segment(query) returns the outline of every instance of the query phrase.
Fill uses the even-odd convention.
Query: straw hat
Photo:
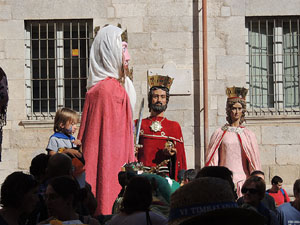
[[[169,224],[176,225],[181,223],[186,220],[218,209],[231,208],[237,208],[237,204],[235,203],[235,199],[231,188],[228,181],[219,178],[209,177],[195,179],[195,180],[184,185],[174,192],[171,197],[171,208],[169,220]]]
[[[265,224],[265,220],[263,216],[256,212],[256,211],[243,208],[228,208],[224,209],[218,209],[204,214],[199,216],[193,217],[181,223],[180,225],[221,225],[219,224],[226,225],[259,225],[263,225]]]

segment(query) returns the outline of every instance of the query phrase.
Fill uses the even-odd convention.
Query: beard
[[[161,105],[163,104],[158,102],[154,104],[150,104],[150,109],[157,113],[159,113],[164,112],[167,108],[167,104],[163,105]]]

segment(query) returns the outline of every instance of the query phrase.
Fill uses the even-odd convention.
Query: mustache
[[[150,104],[149,108],[150,106],[150,110],[151,109],[155,112],[162,112],[166,110],[167,108],[167,104],[163,105],[161,102],[157,102],[153,104]]]

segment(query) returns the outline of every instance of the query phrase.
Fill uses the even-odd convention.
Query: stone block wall
[[[208,3],[208,39],[209,77],[209,114],[210,135],[218,127],[222,126],[226,121],[225,105],[226,101],[225,88],[228,86],[246,86],[246,57],[245,42],[247,34],[245,28],[245,18],[248,16],[300,16],[298,9],[299,5],[299,1],[275,1],[269,0],[265,1],[239,0],[215,0]],[[271,179],[274,175],[278,175],[283,178],[285,187],[291,190],[291,186],[300,176],[299,172],[300,166],[298,158],[300,141],[299,137],[300,117],[289,115],[280,117],[270,116],[248,117],[245,125],[256,134],[260,150],[262,167],[266,175],[266,183],[269,184]]]
[[[25,96],[25,67],[24,20],[61,19],[93,19],[93,27],[121,23],[123,27],[128,29],[129,51],[132,57],[130,64],[134,70],[134,83],[137,93],[137,103],[133,118],[137,118],[139,104],[142,98],[147,99],[147,73],[150,68],[160,68],[166,63],[170,61],[174,62],[178,69],[187,69],[192,71],[192,93],[188,95],[171,96],[166,116],[170,119],[178,121],[182,127],[188,163],[188,167],[192,168],[196,165],[203,165],[203,131],[202,92],[202,26],[201,1],[182,0],[49,0],[0,0],[0,65],[4,70],[8,77],[10,96],[8,111],[8,123],[4,130],[3,153],[3,160],[0,164],[0,184],[6,175],[15,170],[28,170],[32,157],[42,151],[46,147],[48,139],[52,132],[52,121],[33,124],[26,121]],[[225,123],[225,87],[230,86],[245,86],[246,79],[245,22],[245,16],[258,16],[299,15],[299,0],[267,0],[263,1],[255,0],[213,0],[208,2],[208,50],[209,134]],[[300,118],[256,118],[248,118],[246,125],[255,132],[260,147],[262,164],[268,183],[273,174],[282,176],[286,184],[292,184],[295,179],[299,177],[299,164],[297,160],[299,153],[300,140],[297,135],[300,128]],[[201,150],[202,158],[195,158],[195,152]],[[144,116],[148,115],[147,106],[144,110]]]
[[[9,85],[8,125],[4,127],[3,160],[0,164],[0,184],[10,172],[17,170],[28,171],[31,160],[34,156],[44,151],[49,137],[52,133],[52,121],[37,122],[27,121],[25,103],[25,41],[24,20],[83,19],[93,19],[93,25],[102,27],[106,24],[116,25],[121,22],[123,28],[128,28],[129,51],[132,59],[130,65],[134,70],[134,83],[138,97],[133,119],[137,118],[138,110],[142,97],[147,98],[147,72],[149,68],[160,68],[166,63],[170,61],[174,62],[178,68],[187,69],[192,69],[193,61],[192,23],[193,19],[192,10],[193,2],[182,0],[160,0],[156,1],[144,0],[54,0],[47,1],[22,0],[5,0],[0,2],[0,65],[7,74]],[[178,120],[184,133],[189,168],[194,167],[193,105],[193,95],[186,96],[175,96],[170,99],[170,104],[166,116],[171,119]],[[147,101],[143,116],[148,116]]]

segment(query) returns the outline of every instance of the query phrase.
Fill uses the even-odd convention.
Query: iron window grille
[[[248,17],[246,20],[246,52],[247,84],[249,89],[248,98],[248,113],[253,116],[268,115],[299,115],[300,111],[299,98],[299,68],[300,40],[299,36],[300,30],[299,17]]]
[[[81,113],[83,107],[86,90],[86,80],[89,70],[89,52],[92,41],[93,34],[92,27],[92,20],[53,20],[31,21],[25,21],[25,71],[26,77],[25,81],[26,89],[26,99],[27,119],[32,120],[53,119],[58,108],[63,107],[67,107],[75,110]]]

